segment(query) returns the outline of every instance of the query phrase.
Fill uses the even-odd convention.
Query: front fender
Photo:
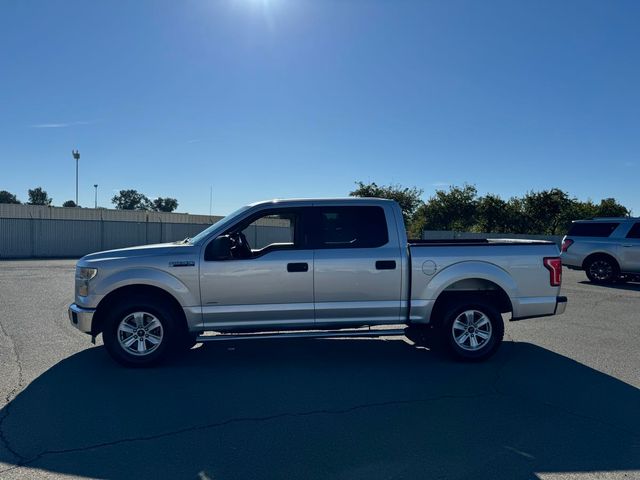
[[[199,305],[199,298],[194,293],[182,280],[167,272],[159,269],[148,267],[137,267],[135,268],[120,270],[100,278],[92,287],[93,292],[95,296],[101,299],[108,294],[122,287],[134,285],[144,285],[156,287],[166,291],[175,297],[182,307]],[[197,274],[194,269],[194,274],[197,281]]]

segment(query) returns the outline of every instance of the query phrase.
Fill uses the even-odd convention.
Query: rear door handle
[[[377,260],[375,266],[377,270],[394,270],[396,267],[396,262],[393,260],[379,260],[378,262]]]
[[[287,266],[287,271],[290,272],[307,272],[309,268],[307,263],[288,263]]]

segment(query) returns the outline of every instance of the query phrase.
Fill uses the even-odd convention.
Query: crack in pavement
[[[18,380],[16,385],[5,395],[4,401],[4,405],[0,419],[0,444],[16,458],[17,458],[20,463],[26,459],[13,448],[4,430],[4,423],[10,412],[11,402],[23,385],[23,371],[17,348],[15,342],[8,333],[1,321],[0,322],[0,333],[7,338],[11,345],[12,352],[15,359]]]
[[[53,449],[45,450],[31,457],[26,457],[12,450],[0,429],[1,440],[7,447],[19,460],[15,465],[0,471],[2,473],[28,466],[46,456],[51,455],[61,455],[86,451],[129,443],[156,440],[193,432],[203,431],[240,423],[265,422],[287,418],[295,418],[322,415],[343,415],[358,411],[372,408],[389,407],[434,402],[449,399],[474,399],[492,396],[518,398],[527,403],[537,403],[558,410],[563,413],[585,420],[597,423],[611,429],[623,432],[630,435],[634,438],[640,438],[640,434],[604,420],[575,412],[547,401],[528,398],[522,395],[506,392],[500,389],[499,384],[503,379],[503,374],[506,367],[517,356],[510,348],[504,359],[497,367],[493,381],[486,392],[467,394],[444,394],[425,398],[397,400],[360,404],[344,408],[326,409],[319,409],[300,412],[286,412],[270,415],[251,417],[237,417],[215,422],[183,428],[151,435],[122,438],[115,440],[66,449]],[[21,385],[22,379],[20,375],[20,382],[6,398],[10,398]],[[511,342],[518,343],[511,335],[507,335]],[[8,413],[0,420],[0,424],[7,417]],[[10,406],[6,404],[5,411]]]
[[[238,423],[259,422],[266,422],[279,419],[305,417],[320,415],[341,415],[351,413],[355,411],[381,407],[405,405],[420,403],[425,403],[448,399],[475,399],[494,395],[493,391],[474,394],[463,395],[446,394],[420,399],[394,400],[356,405],[340,409],[320,409],[293,413],[287,412],[271,415],[255,417],[239,417],[206,424],[193,426],[152,435],[124,438],[107,442],[103,442],[74,448],[54,450],[45,450],[30,458],[25,458],[17,464],[5,470],[0,470],[1,474],[15,469],[26,466],[48,455],[56,455],[81,452],[127,443],[155,440],[192,432],[208,430]]]

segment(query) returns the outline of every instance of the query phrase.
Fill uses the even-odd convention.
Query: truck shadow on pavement
[[[444,478],[503,479],[537,478],[536,473],[640,470],[640,390],[569,359],[531,344],[507,342],[495,357],[482,364],[458,363],[398,340],[285,340],[203,346],[162,368],[129,371],[114,364],[101,346],[85,350],[56,364],[29,385],[1,411],[0,478],[19,478],[58,473],[105,478],[200,478],[223,479],[277,478]]]

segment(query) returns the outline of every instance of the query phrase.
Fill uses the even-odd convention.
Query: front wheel
[[[481,302],[474,302],[462,305],[453,305],[444,315],[441,330],[442,339],[452,355],[459,359],[471,361],[479,361],[488,358],[495,353],[503,340],[504,330],[504,325],[501,314],[494,306]]]
[[[164,359],[170,351],[172,345],[177,337],[177,333],[173,314],[170,306],[160,302],[143,299],[136,300],[132,300],[117,306],[107,313],[103,334],[103,338],[106,350],[118,362],[129,367],[143,367],[155,365]]]

